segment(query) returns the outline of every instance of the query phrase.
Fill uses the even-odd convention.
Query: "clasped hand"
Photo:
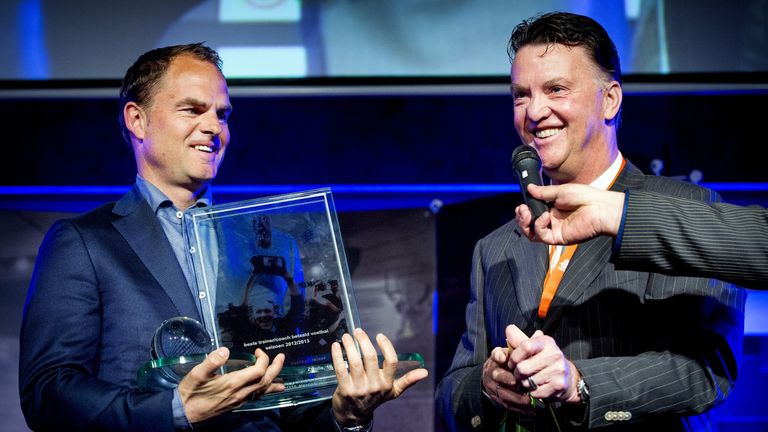
[[[537,330],[529,339],[516,325],[509,325],[505,331],[508,347],[496,347],[484,364],[482,382],[485,391],[495,403],[509,411],[532,415],[534,410],[531,398],[568,403],[575,403],[579,401],[577,386],[579,374],[572,362],[566,358],[553,339]]]

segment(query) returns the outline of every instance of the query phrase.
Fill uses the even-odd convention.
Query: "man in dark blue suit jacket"
[[[217,52],[197,43],[156,49],[142,55],[126,73],[121,91],[121,125],[134,153],[138,172],[136,185],[116,203],[107,204],[75,219],[56,222],[43,241],[30,288],[21,331],[20,390],[23,411],[29,426],[36,430],[173,430],[211,428],[217,430],[370,430],[374,409],[426,376],[426,370],[416,370],[394,381],[395,350],[385,336],[379,334],[376,341],[386,357],[384,371],[379,370],[374,346],[362,330],[354,331],[363,356],[354,347],[353,338],[347,334],[341,339],[351,368],[342,367],[342,346],[335,342],[331,348],[339,382],[331,403],[313,404],[285,412],[229,413],[248,399],[284,388],[273,380],[282,368],[284,357],[281,353],[271,360],[259,349],[255,366],[218,376],[215,372],[230,355],[226,347],[217,349],[187,375],[175,390],[145,393],[136,388],[136,370],[149,359],[149,344],[155,330],[164,320],[181,315],[201,320],[183,237],[183,217],[185,210],[210,203],[210,182],[215,176],[230,139],[227,122],[231,107]]]
[[[737,376],[743,333],[744,291],[718,281],[619,269],[610,262],[611,238],[599,237],[572,248],[552,248],[530,241],[512,220],[478,242],[473,261],[470,298],[466,313],[467,330],[459,343],[451,366],[437,388],[437,406],[449,430],[497,431],[505,420],[507,430],[549,431],[590,429],[652,431],[712,430],[706,411],[726,398]],[[617,134],[622,99],[621,72],[615,46],[603,28],[591,18],[568,13],[549,13],[522,23],[513,31],[509,47],[512,59],[511,78],[515,127],[522,141],[538,150],[543,170],[554,184],[589,184],[602,190],[643,190],[707,202],[719,199],[714,192],[688,183],[643,174],[618,151]]]

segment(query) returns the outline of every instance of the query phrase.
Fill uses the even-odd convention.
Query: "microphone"
[[[527,191],[527,185],[530,184],[541,186],[543,183],[541,175],[541,160],[535,148],[529,145],[523,144],[514,149],[511,159],[512,166],[517,176],[523,197],[524,203],[530,208],[532,215],[531,225],[542,213],[549,210],[547,204],[543,201],[530,197]]]

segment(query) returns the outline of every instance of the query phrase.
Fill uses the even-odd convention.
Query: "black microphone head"
[[[535,148],[527,144],[523,144],[514,149],[511,158],[511,162],[513,167],[517,166],[518,163],[523,160],[529,158],[534,159],[540,163],[540,158]]]
[[[541,173],[541,160],[535,148],[529,145],[523,144],[514,149],[511,159],[513,169],[518,178],[519,183],[524,202],[530,209],[533,217],[531,223],[543,213],[547,210],[547,203],[533,198],[528,195],[527,186],[530,184],[541,186],[543,183]]]

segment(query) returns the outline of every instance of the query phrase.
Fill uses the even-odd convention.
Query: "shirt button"
[[[205,299],[206,297],[206,293],[204,291],[200,291],[202,292],[199,292],[199,298],[201,299]]]
[[[180,219],[183,218],[183,213],[181,211],[177,211],[176,213],[176,217]]]

